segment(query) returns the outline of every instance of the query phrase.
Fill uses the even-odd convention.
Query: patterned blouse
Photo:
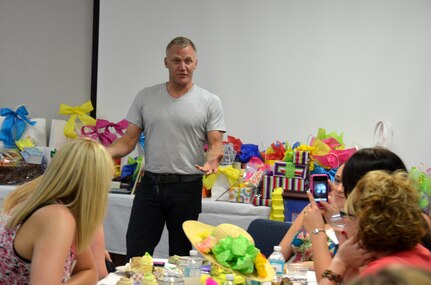
[[[293,255],[289,262],[295,263],[298,262],[313,261],[312,254],[312,246],[310,238],[308,234],[301,231],[295,236],[293,240],[291,245],[292,247]],[[337,248],[335,243],[330,239],[328,237],[328,248],[332,256],[334,256]]]
[[[29,284],[30,280],[30,275],[31,261],[29,261],[20,256],[15,250],[14,245],[14,240],[17,232],[22,224],[22,223],[13,229],[6,228],[6,224],[10,217],[4,214],[0,216],[0,280],[2,285],[22,285]],[[72,246],[64,266],[64,271],[62,283],[65,283],[70,278],[76,258],[75,247]]]

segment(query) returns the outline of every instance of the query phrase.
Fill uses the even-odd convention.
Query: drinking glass
[[[295,263],[287,263],[286,266],[286,275],[289,279],[291,284],[294,285],[306,285],[307,283],[307,273],[308,269],[306,265]]]

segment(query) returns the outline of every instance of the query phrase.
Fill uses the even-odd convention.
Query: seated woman
[[[285,260],[292,263],[303,262],[311,269],[313,269],[312,254],[310,237],[303,228],[304,209],[297,217],[280,243]],[[343,208],[345,201],[343,188],[341,182],[344,165],[341,165],[336,172],[334,182],[330,182],[331,192],[329,196],[329,203],[321,202],[324,208],[323,211],[328,221],[331,215]],[[328,238],[327,243],[328,248],[332,255],[335,254],[337,241],[334,241]],[[325,229],[329,230],[331,229],[330,225],[325,224]]]
[[[103,146],[90,139],[81,138],[68,142],[58,151],[43,175],[36,179],[17,188],[4,203],[2,215],[0,221],[0,275],[9,277],[2,280],[3,284],[43,284],[47,285],[56,284],[96,284],[98,280],[96,266],[90,248],[90,244],[94,237],[97,230],[101,227],[105,213],[108,199],[108,192],[114,169],[112,159]]]
[[[420,243],[423,236],[427,234],[428,228],[422,221],[422,214],[419,204],[419,196],[411,180],[406,172],[400,171],[389,173],[382,171],[371,171],[361,179],[347,199],[345,207],[346,211],[346,228],[348,240],[340,246],[339,251],[323,274],[319,284],[333,284],[341,281],[348,270],[356,270],[360,276],[374,274],[389,266],[409,266],[431,271],[431,252]]]
[[[407,168],[399,156],[387,149],[378,147],[368,148],[360,149],[350,157],[344,165],[342,176],[342,182],[344,193],[346,197],[350,194],[358,181],[368,172],[374,170],[384,170],[389,172],[393,172],[398,170],[407,171]],[[331,264],[332,257],[326,244],[327,238],[324,234],[311,235],[312,250],[314,258],[314,269],[316,273],[316,277],[319,282],[323,272]],[[317,206],[311,194],[307,193],[308,197],[310,201],[310,205],[304,210],[304,226],[307,232],[312,232],[316,229],[322,229],[325,223],[320,210]],[[337,236],[340,244],[346,239],[345,235],[341,234]],[[423,223],[426,221],[422,219]]]

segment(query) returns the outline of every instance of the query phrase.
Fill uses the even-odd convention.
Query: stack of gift
[[[264,202],[270,199],[274,188],[281,187],[285,191],[306,191],[308,187],[308,174],[309,152],[294,149],[292,159],[288,161],[276,160],[273,165],[273,171],[266,174],[263,178],[261,197],[263,203]]]
[[[284,222],[284,203],[282,195],[283,189],[280,187],[276,188],[275,188],[272,194],[272,202],[270,214],[270,219],[273,220],[277,221]]]
[[[228,201],[238,203],[251,203],[257,188],[260,184],[263,177],[266,172],[264,162],[263,162],[257,145],[251,144],[243,144],[240,139],[228,135],[228,141],[224,143],[224,158],[219,167],[217,173],[205,176],[203,182],[205,197],[208,197],[207,191],[210,190],[210,195],[211,199],[221,201]]]

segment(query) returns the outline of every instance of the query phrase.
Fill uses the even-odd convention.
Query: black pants
[[[156,246],[159,242],[166,222],[169,235],[169,256],[178,255],[182,256],[189,255],[189,251],[192,247],[182,228],[183,222],[189,220],[197,220],[201,212],[202,186],[202,179],[198,179],[189,182],[161,183],[151,175],[145,175],[142,179],[139,187],[136,191],[131,212],[126,239],[127,250],[126,261],[135,256],[142,256],[147,252],[152,255]]]

